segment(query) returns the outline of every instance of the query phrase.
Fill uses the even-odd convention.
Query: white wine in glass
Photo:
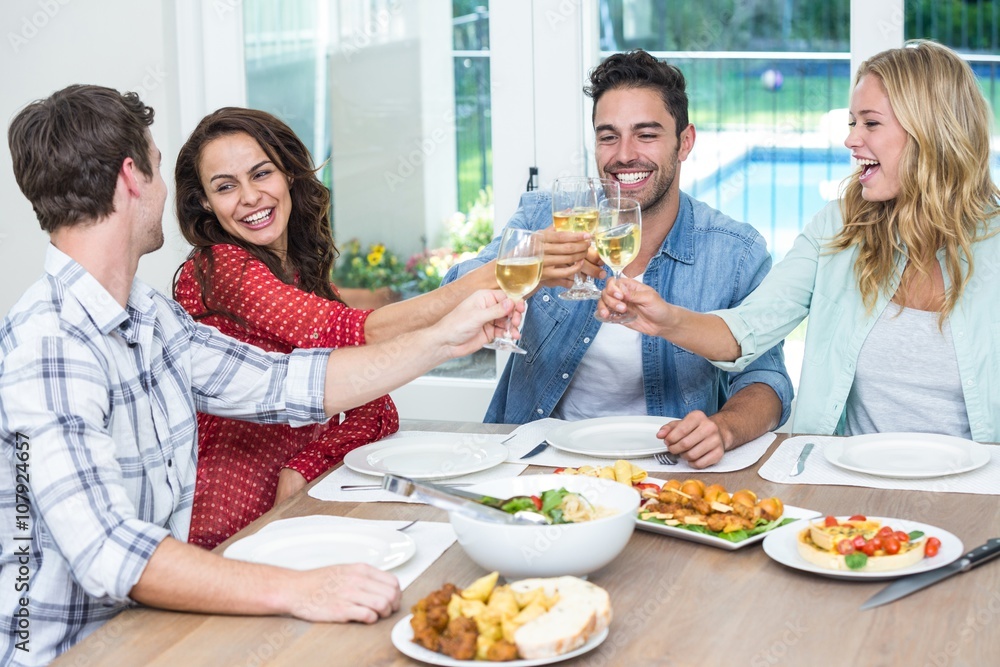
[[[496,264],[496,277],[499,287],[515,302],[521,301],[538,286],[542,273],[544,246],[543,236],[539,233],[524,229],[506,228],[502,236]],[[517,345],[510,335],[511,318],[508,317],[506,330],[503,337],[495,339],[483,347],[520,354],[524,354],[525,350]]]
[[[557,179],[553,185],[552,198],[553,224],[556,230],[561,231],[593,233],[597,225],[599,202],[609,198],[619,198],[619,184],[616,180],[585,177],[571,177]],[[568,300],[591,300],[599,298],[600,293],[591,277],[579,273],[574,276],[574,284],[572,288],[559,294],[560,298]]]
[[[594,236],[594,242],[598,252],[604,262],[611,268],[615,278],[620,279],[623,271],[638,255],[641,245],[641,216],[640,205],[636,200],[625,198],[610,198],[600,203],[598,226]],[[612,311],[607,318],[596,316],[600,321],[624,324],[636,319],[635,313],[620,313]]]

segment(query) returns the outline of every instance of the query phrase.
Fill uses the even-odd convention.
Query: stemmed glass
[[[624,268],[632,262],[638,254],[641,244],[641,214],[639,202],[633,199],[616,197],[600,202],[597,228],[594,234],[594,242],[601,259],[611,268],[616,279],[620,279]],[[600,321],[623,324],[634,321],[637,316],[633,313],[619,313],[612,310],[606,318],[595,315]]]
[[[617,198],[619,194],[619,184],[616,180],[587,177],[572,177],[557,179],[553,184],[552,197],[553,223],[556,230],[593,233],[597,223],[599,202],[606,198]],[[601,293],[595,284],[593,278],[577,272],[574,276],[574,284],[572,288],[559,294],[560,298],[568,300],[593,300],[599,298]]]
[[[542,274],[544,247],[544,240],[542,234],[528,230],[507,227],[504,231],[501,239],[496,266],[496,279],[501,289],[515,302],[520,301],[537,287]],[[483,347],[503,351],[507,351],[518,354],[524,354],[525,350],[517,345],[510,335],[511,318],[509,315],[505,332],[503,338],[497,338]]]

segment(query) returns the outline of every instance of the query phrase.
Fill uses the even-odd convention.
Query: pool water
[[[828,162],[818,161],[815,154],[800,160],[792,160],[780,155],[766,155],[759,158],[751,154],[750,159],[740,160],[711,176],[693,184],[689,194],[736,219],[753,225],[764,237],[774,260],[779,260],[787,253],[798,233],[827,202],[836,199],[842,182],[854,168],[847,159],[834,159]]]
[[[810,149],[765,149],[755,148],[747,155],[692,184],[686,191],[692,196],[738,220],[747,222],[755,227],[765,239],[774,261],[780,260],[790,249],[798,233],[826,203],[836,199],[844,179],[850,175],[854,168],[846,151],[833,151]],[[1000,175],[1000,160],[995,156],[993,163],[994,182]]]

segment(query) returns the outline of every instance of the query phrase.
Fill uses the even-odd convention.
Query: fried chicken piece
[[[494,643],[487,651],[486,659],[489,661],[508,661],[519,658],[516,645],[506,640],[501,639]]]
[[[691,525],[705,525],[706,521],[706,516],[702,513],[690,508],[680,508],[673,513],[675,519],[683,523]]]
[[[430,627],[420,631],[414,631],[413,638],[413,642],[429,650],[436,652],[440,651],[441,645],[441,635]]]
[[[425,598],[429,606],[447,606],[453,595],[458,594],[461,592],[453,583],[447,583],[440,589],[433,592]]]
[[[413,642],[432,651],[438,651],[440,647],[440,632],[429,624],[426,611],[418,609],[414,613],[410,623],[413,630]]]
[[[755,526],[753,522],[745,518],[726,513],[715,513],[707,516],[707,526],[710,530],[727,533],[739,530],[749,530]]]
[[[441,636],[440,652],[458,660],[473,660],[476,653],[478,630],[474,619],[463,617],[459,617],[450,621],[445,631]]]
[[[447,627],[449,620],[447,606],[436,605],[429,608],[426,613],[428,625],[439,632],[443,632]]]
[[[714,512],[714,509],[712,508],[710,503],[700,498],[695,498],[690,501],[690,506],[697,512],[703,515],[708,515]]]
[[[668,514],[672,514],[676,511],[681,509],[680,505],[676,503],[656,502],[652,502],[643,506],[643,510],[646,511]]]
[[[411,609],[411,613],[417,614],[417,610],[426,611],[434,607],[446,607],[450,601],[453,594],[457,594],[460,590],[453,584],[447,583],[440,589],[431,593],[426,597],[419,600]]]
[[[735,503],[733,506],[733,513],[743,518],[753,522],[760,516],[760,509],[756,506],[752,506],[742,503]]]

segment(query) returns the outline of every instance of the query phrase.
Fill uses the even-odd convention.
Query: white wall
[[[178,83],[174,37],[176,32],[172,3],[159,0],[102,0],[98,3],[79,0],[6,0],[0,4],[0,25],[3,37],[0,47],[0,90],[0,114],[4,127],[4,139],[0,144],[0,199],[6,208],[0,222],[0,312],[5,314],[25,289],[40,276],[47,235],[41,231],[28,201],[23,197],[14,179],[6,133],[10,120],[26,104],[73,83],[97,84],[137,92],[156,112],[152,134],[163,155],[164,178],[170,188],[164,217],[165,247],[141,260],[138,277],[160,289],[169,290],[171,277],[188,252],[172,213],[174,159],[181,143],[176,104]]]

